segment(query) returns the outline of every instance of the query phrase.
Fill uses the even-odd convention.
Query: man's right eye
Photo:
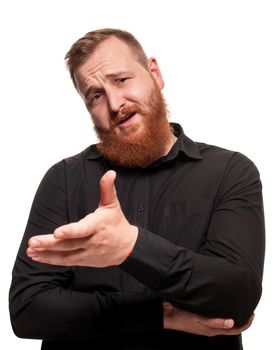
[[[100,92],[96,92],[98,93],[95,93],[91,96],[90,97],[88,100],[88,104],[92,106],[94,104],[102,97],[102,93]]]
[[[95,93],[92,97],[92,101],[95,101],[99,99],[102,95],[102,93]]]

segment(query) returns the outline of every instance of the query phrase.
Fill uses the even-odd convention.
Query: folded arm
[[[53,251],[55,259],[54,243],[51,249],[45,250],[44,259],[49,259],[48,264],[31,261],[25,254],[29,239],[38,233],[46,235],[50,232],[60,232],[59,227],[68,227],[69,218],[65,209],[66,198],[63,177],[64,172],[60,165],[50,170],[40,187],[34,201],[25,235],[15,264],[10,295],[11,318],[15,332],[22,337],[57,339],[65,336],[87,338],[104,334],[116,334],[126,330],[126,323],[130,332],[137,326],[138,330],[161,329],[163,325],[163,317],[162,300],[168,301],[181,313],[169,313],[164,307],[164,322],[171,315],[177,321],[179,314],[181,327],[187,332],[187,323],[182,326],[183,310],[189,312],[184,320],[194,313],[204,321],[208,321],[208,326],[210,331],[210,318],[234,319],[238,326],[246,323],[256,306],[260,296],[264,245],[264,231],[262,209],[261,187],[257,170],[248,162],[243,163],[234,161],[230,166],[229,176],[223,182],[204,244],[198,254],[176,245],[151,232],[139,228],[132,241],[125,242],[123,253],[114,256],[116,260],[112,262],[101,260],[104,265],[117,265],[145,285],[150,287],[154,293],[152,297],[139,295],[135,296],[110,292],[85,293],[69,289],[73,276],[73,269],[68,265],[81,265],[83,260],[72,263],[67,248],[59,254],[64,263],[51,261]],[[50,236],[60,245],[60,237]],[[165,324],[166,328],[170,328],[172,322]],[[238,327],[238,332],[246,329]],[[223,335],[223,322],[220,330]],[[193,333],[199,334],[195,327]],[[66,257],[70,259],[67,264]],[[43,253],[43,247],[39,253]]]
[[[215,317],[228,317],[234,319],[238,326],[244,324],[253,312],[260,298],[262,281],[264,252],[264,225],[262,191],[259,174],[254,164],[245,157],[240,155],[235,155],[228,164],[227,175],[223,180],[214,205],[214,210],[205,237],[203,245],[197,253],[176,245],[161,237],[147,230],[140,229],[138,239],[130,256],[122,265],[123,269],[145,284],[149,286],[163,298],[176,307],[208,316]]]

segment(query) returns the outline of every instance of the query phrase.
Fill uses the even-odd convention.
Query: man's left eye
[[[123,83],[128,79],[126,76],[125,78],[121,78],[117,79],[118,84],[119,83]]]

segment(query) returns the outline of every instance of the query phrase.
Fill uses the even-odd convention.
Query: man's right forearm
[[[210,318],[183,310],[178,309],[174,307],[170,304],[164,301],[163,306],[163,325],[164,329],[169,329],[199,335],[211,337],[211,336],[224,335],[237,335],[249,328],[253,320],[254,316],[250,317],[248,321],[241,327],[234,327],[234,322],[232,319],[214,318]]]

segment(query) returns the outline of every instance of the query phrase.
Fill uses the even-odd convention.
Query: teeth
[[[130,114],[126,116],[125,120],[128,119],[134,115],[134,113],[130,113]]]
[[[129,114],[121,120],[120,123],[122,123],[134,115],[135,113],[134,112]]]

